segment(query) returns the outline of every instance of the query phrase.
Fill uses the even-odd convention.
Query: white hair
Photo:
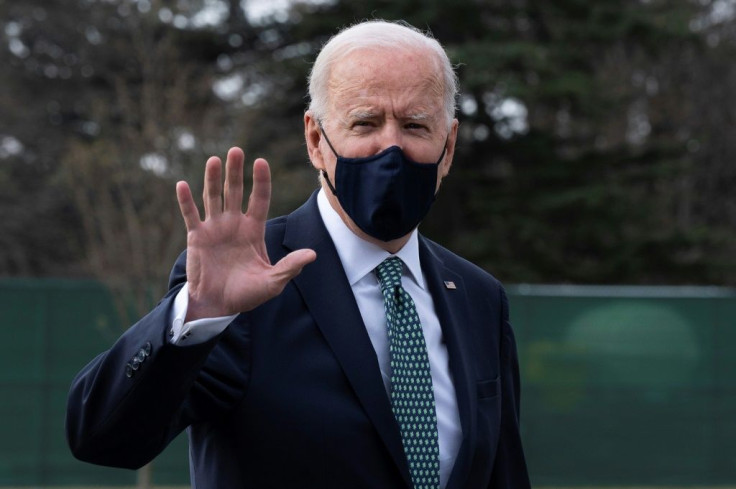
[[[371,20],[362,22],[347,28],[335,35],[323,46],[314,63],[309,78],[309,92],[310,102],[309,109],[318,120],[322,120],[326,114],[328,103],[328,83],[331,69],[336,61],[356,50],[376,47],[391,48],[422,49],[427,50],[435,56],[442,70],[444,107],[446,115],[446,121],[449,126],[455,115],[458,84],[455,72],[443,47],[428,33],[423,32],[403,21],[391,22],[380,20]]]

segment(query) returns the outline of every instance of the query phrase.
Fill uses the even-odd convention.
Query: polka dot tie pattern
[[[390,257],[375,268],[384,298],[384,308],[386,313],[391,361],[391,398],[392,408],[399,425],[403,444],[409,466],[414,489],[438,489],[440,485],[439,478],[439,451],[436,412],[428,355],[421,324],[412,298],[401,285],[403,262],[397,257]]]

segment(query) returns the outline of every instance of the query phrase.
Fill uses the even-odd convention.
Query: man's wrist
[[[190,319],[190,312],[192,304],[190,300],[189,289],[188,283],[186,282],[175,298],[172,311],[172,316],[171,327],[169,331],[169,339],[171,343],[182,346],[187,345],[192,345],[204,342],[216,336],[224,331],[237,314],[202,317],[195,317],[197,315],[191,315],[196,319]]]

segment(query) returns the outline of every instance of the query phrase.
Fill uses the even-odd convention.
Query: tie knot
[[[401,278],[403,270],[403,263],[400,258],[393,256],[395,257],[389,257],[376,267],[377,276],[383,290],[389,289],[390,290],[401,285]]]

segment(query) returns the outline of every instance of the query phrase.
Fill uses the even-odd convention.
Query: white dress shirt
[[[428,351],[435,399],[438,429],[440,460],[440,486],[445,487],[454,464],[462,438],[460,422],[455,391],[450,372],[448,354],[431,295],[426,286],[419,259],[418,236],[415,229],[406,245],[394,255],[399,257],[405,265],[402,285],[414,300],[423,330]],[[375,350],[385,388],[390,398],[390,385],[391,369],[387,327],[382,294],[374,269],[384,260],[392,255],[376,245],[362,240],[350,230],[331,206],[322,189],[318,195],[319,212],[336,248],[354,295],[371,342]],[[192,344],[204,341],[222,332],[235,316],[198,320],[184,323],[188,301],[188,288],[186,283],[175,299],[171,335],[171,341],[176,344]]]

